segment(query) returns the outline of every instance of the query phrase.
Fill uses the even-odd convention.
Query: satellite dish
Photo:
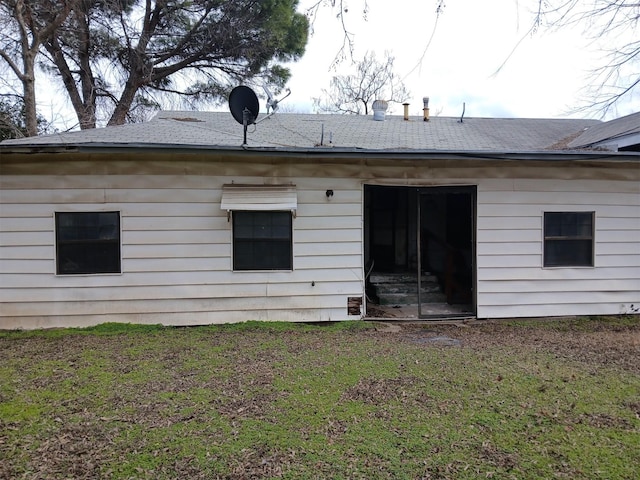
[[[246,86],[236,86],[231,92],[229,98],[229,106],[232,114],[235,120],[243,125],[244,129],[244,140],[243,145],[247,145],[246,137],[248,124],[254,124],[258,116],[259,110],[259,104],[258,99],[254,91],[250,88]]]
[[[231,92],[229,98],[229,106],[234,119],[239,123],[244,124],[245,120],[245,114],[248,114],[247,124],[254,124],[259,112],[259,104],[257,96],[252,89],[246,86],[236,86]]]

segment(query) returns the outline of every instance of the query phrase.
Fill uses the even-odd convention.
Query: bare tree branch
[[[586,87],[587,97],[583,106],[575,111],[597,111],[603,116],[618,104],[631,99],[637,94],[640,83],[640,41],[636,40],[640,35],[638,27],[640,19],[640,2],[627,0],[595,0],[588,2],[577,0],[539,0],[537,12],[529,33],[533,33],[539,29],[560,30],[570,27],[582,29],[585,36],[593,46],[600,44],[604,38],[612,47],[606,49],[602,64],[592,70],[589,77],[589,83]]]
[[[367,52],[362,61],[356,63],[356,73],[349,75],[338,75],[333,77],[328,90],[323,89],[321,96],[313,99],[314,104],[319,111],[324,112],[355,114],[368,114],[374,101],[379,100],[399,103],[405,101],[409,93],[401,79],[394,73],[394,58],[386,52],[384,62],[378,62],[374,53]]]

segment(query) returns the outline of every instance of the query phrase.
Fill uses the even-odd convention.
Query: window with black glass
[[[56,262],[58,274],[86,274],[121,273],[120,220],[120,212],[56,212],[55,217],[56,239]]]
[[[544,212],[544,267],[594,266],[594,212]]]
[[[290,211],[233,211],[232,215],[233,221],[233,270],[292,270],[292,216]]]

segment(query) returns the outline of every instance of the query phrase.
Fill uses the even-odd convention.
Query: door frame
[[[372,254],[372,226],[376,225],[372,217],[372,206],[375,202],[375,193],[377,188],[393,188],[398,192],[405,191],[407,196],[407,207],[412,210],[407,217],[407,222],[404,226],[408,248],[415,248],[415,252],[411,253],[413,259],[408,259],[407,272],[417,278],[417,318],[426,319],[461,318],[468,318],[477,316],[477,185],[473,184],[415,185],[396,185],[373,183],[363,183],[363,264],[365,291],[369,285],[368,281],[370,270],[377,271]],[[424,308],[425,304],[422,293],[423,255],[427,255],[426,249],[423,245],[422,219],[424,214],[422,200],[425,196],[439,194],[457,194],[467,195],[470,203],[468,223],[462,227],[468,229],[470,246],[465,254],[469,256],[467,263],[468,267],[464,270],[470,277],[469,294],[469,302],[465,301],[465,309],[452,308],[448,312],[447,305],[454,306],[454,302],[443,304],[430,303],[437,309],[445,307],[446,313],[426,313]],[[466,231],[460,238],[464,243],[468,240]],[[444,216],[445,222],[449,215],[445,210]],[[450,200],[444,199],[445,204]],[[369,304],[369,297],[365,296]]]

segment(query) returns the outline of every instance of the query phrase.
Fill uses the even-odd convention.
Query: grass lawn
[[[108,324],[90,329],[0,333],[0,478],[56,479],[83,478],[189,479],[193,478],[470,479],[640,479],[640,324],[637,316],[633,317],[482,323],[473,326],[407,325],[392,333],[379,324],[356,322],[322,326],[270,323],[184,328]]]

